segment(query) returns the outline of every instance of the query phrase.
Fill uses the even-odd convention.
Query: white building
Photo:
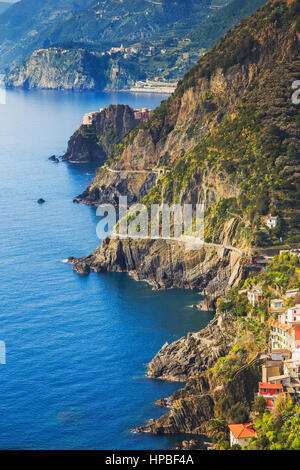
[[[242,447],[249,444],[251,438],[255,437],[256,433],[253,427],[253,423],[247,423],[245,424],[233,424],[228,426],[230,431],[230,443],[231,447],[236,444],[240,445]]]
[[[270,306],[271,310],[279,310],[283,308],[284,308],[285,301],[282,299],[272,299],[270,302]]]
[[[286,297],[287,299],[296,297],[299,293],[299,289],[297,288],[293,289],[290,289],[286,291]]]
[[[247,295],[249,303],[250,303],[254,306],[257,303],[261,303],[263,299],[262,290],[260,287],[256,287],[251,290],[248,291]]]
[[[269,229],[275,228],[278,224],[279,220],[278,216],[272,217],[274,216],[268,215],[266,221],[266,223]]]

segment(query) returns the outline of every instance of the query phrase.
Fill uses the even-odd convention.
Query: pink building
[[[278,321],[282,324],[289,324],[293,323],[300,322],[300,304],[298,304],[295,306],[290,308],[285,312],[278,316]]]
[[[140,120],[142,122],[146,122],[150,119],[153,111],[147,108],[143,108],[141,109],[134,109],[134,115],[136,120]]]
[[[300,349],[300,323],[298,323],[293,326],[293,335],[294,347],[293,349],[294,351]]]
[[[272,351],[276,350],[287,349],[292,352],[300,349],[300,322],[291,324],[281,323],[277,321],[272,323],[271,328],[271,335]]]

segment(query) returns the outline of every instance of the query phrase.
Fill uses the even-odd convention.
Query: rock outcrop
[[[66,49],[53,47],[48,49],[43,49],[35,51],[32,55],[5,77],[5,83],[7,88],[42,89],[79,90],[103,90],[106,85],[106,79],[103,70],[108,67],[107,62],[83,49]]]
[[[175,434],[179,433],[196,434],[206,434],[209,421],[215,417],[215,408],[220,400],[230,397],[233,403],[241,403],[250,406],[261,375],[261,365],[263,360],[259,356],[243,366],[233,375],[231,379],[221,380],[212,374],[210,369],[215,363],[218,358],[226,356],[236,342],[238,323],[235,317],[228,312],[224,312],[213,319],[205,329],[198,333],[190,334],[170,345],[166,344],[148,366],[148,377],[187,382],[185,386],[167,399],[163,399],[157,402],[158,405],[168,407],[169,411],[156,420],[152,418],[147,425],[136,428],[136,432],[149,432],[155,434]]]
[[[68,143],[68,147],[66,152],[61,159],[65,161],[80,163],[87,162],[96,162],[103,163],[116,145],[131,131],[138,125],[139,121],[135,119],[134,110],[127,105],[111,105],[99,112],[94,113],[90,125],[81,125],[77,131],[72,135]]]
[[[156,378],[171,381],[185,382],[193,375],[203,372],[212,366],[220,356],[225,356],[230,350],[234,342],[236,335],[236,318],[228,314],[221,315],[212,320],[205,329],[197,333],[190,333],[186,336],[171,344],[166,343],[154,358],[148,365],[147,377]]]
[[[238,252],[225,250],[229,245],[249,253],[252,245],[257,244],[267,236],[260,224],[262,213],[273,210],[282,213],[282,219],[297,209],[297,192],[299,188],[299,128],[296,123],[298,111],[291,101],[291,89],[287,90],[286,83],[291,86],[299,69],[294,54],[300,52],[293,2],[269,2],[249,19],[240,23],[186,75],[173,95],[155,110],[149,122],[141,124],[128,134],[112,153],[105,166],[99,169],[92,183],[79,199],[89,204],[118,203],[118,196],[127,196],[129,203],[141,202],[148,207],[152,204],[196,204],[202,201],[206,205],[205,237],[208,244],[196,253],[183,250],[181,243],[164,241],[106,240],[95,250],[91,268],[97,272],[114,271],[129,271],[138,279],[145,279],[156,287],[178,287],[206,289],[207,295],[218,296],[242,277]],[[289,177],[285,174],[288,165],[294,169]],[[291,229],[293,236],[298,234],[296,226]]]
[[[136,241],[112,239],[106,238],[92,255],[80,259],[72,258],[72,264],[84,262],[90,266],[91,270],[97,273],[114,272],[127,272],[137,280],[145,280],[156,289],[166,289],[175,287],[189,289],[205,290],[206,295],[210,296],[211,300],[210,304],[213,308],[213,301],[216,297],[224,295],[227,289],[246,277],[248,272],[246,267],[239,264],[242,257],[238,252],[227,249],[221,245],[213,249],[209,246],[204,246],[201,250],[189,251],[183,242],[164,240],[144,240]]]
[[[232,380],[222,385],[216,385],[212,383],[202,374],[190,378],[184,388],[170,397],[171,409],[165,414],[156,420],[151,419],[147,425],[137,428],[136,432],[149,432],[155,434],[175,434],[182,433],[199,435],[207,433],[209,421],[215,417],[215,407],[216,403],[221,397],[230,396],[234,402],[241,402],[250,405],[253,401],[254,394],[257,389],[257,384],[261,377],[261,361],[245,369]]]
[[[212,301],[237,284],[247,275],[247,263],[241,261],[245,254],[251,254],[251,248],[269,237],[261,220],[269,211],[277,211],[283,220],[290,219],[289,233],[298,237],[297,222],[293,223],[299,203],[299,164],[300,138],[298,109],[291,102],[291,87],[299,72],[299,29],[300,21],[299,2],[291,0],[273,0],[232,31],[199,62],[184,78],[173,95],[154,112],[150,121],[137,127],[119,145],[102,169],[98,173],[82,199],[94,204],[109,202],[117,204],[117,195],[128,196],[130,201],[143,203],[147,209],[153,204],[194,204],[204,201],[206,206],[205,231],[205,245],[195,251],[187,250],[182,242],[167,240],[122,240],[105,238],[93,254],[85,258],[70,261],[75,265],[85,263],[95,272],[129,272],[136,280],[146,280],[155,288],[180,287],[205,291]],[[229,396],[236,401],[251,403],[260,377],[260,364],[256,359],[242,365],[235,374],[217,382],[208,370],[220,356],[227,354],[236,333],[233,321],[228,313],[219,317],[201,333],[192,334],[170,345],[165,345],[149,365],[148,376],[178,381],[187,381],[185,387],[171,396],[167,403],[171,405],[170,411],[157,420],[153,420],[137,430],[141,432],[205,434],[210,419],[214,417],[216,404],[221,396]],[[150,181],[149,177],[161,169],[167,170]],[[283,230],[280,236],[285,237],[287,231]]]

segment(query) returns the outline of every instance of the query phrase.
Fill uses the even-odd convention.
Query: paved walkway
[[[237,252],[239,254],[242,256],[247,256],[247,254],[240,249],[236,247],[230,245],[222,244],[209,243],[195,237],[187,236],[183,236],[179,238],[171,237],[141,237],[137,236],[119,235],[117,233],[117,238],[124,239],[130,238],[131,239],[141,240],[145,239],[150,240],[148,239],[155,240],[166,240],[180,243],[184,243],[192,246],[196,249],[201,249],[202,247],[219,248]]]
[[[225,249],[239,253],[242,256],[246,256],[246,253],[240,249],[230,245],[218,244],[204,242],[194,237],[182,236],[181,238],[167,237],[159,237],[156,239],[163,240],[167,240],[181,242],[196,246],[199,245],[199,249],[204,246],[215,248],[220,248]],[[106,170],[112,173],[117,173],[126,174],[130,173],[145,174],[149,174],[153,173],[158,175],[158,178],[162,174],[172,171],[170,170],[154,169],[148,170],[114,170],[107,167],[102,167]],[[136,239],[141,239],[137,235]],[[122,236],[118,237],[122,239]],[[129,237],[132,238],[134,237]]]

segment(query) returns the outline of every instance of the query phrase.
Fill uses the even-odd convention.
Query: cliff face
[[[213,366],[217,359],[221,356],[225,356],[230,350],[234,343],[236,335],[236,318],[228,314],[221,315],[210,322],[208,326],[200,332],[187,334],[189,336],[180,339],[171,344],[166,343],[154,358],[148,365],[147,377],[179,382],[185,382],[194,375],[203,372]]]
[[[292,84],[299,75],[299,56],[300,10],[299,1],[280,1],[271,2],[233,30],[188,73],[173,95],[156,110],[148,123],[136,127],[119,145],[83,196],[90,203],[117,202],[117,195],[127,195],[132,202],[140,201],[148,207],[152,204],[195,203],[204,200],[206,204],[205,247],[189,252],[179,241],[105,239],[92,255],[80,260],[70,259],[76,271],[83,272],[90,268],[99,273],[110,271],[129,272],[137,279],[145,279],[156,288],[178,287],[203,289],[214,298],[223,294],[229,287],[237,284],[246,273],[240,259],[251,250],[251,246],[269,236],[260,221],[269,212],[276,212],[282,220],[292,220],[288,225],[284,225],[279,235],[284,241],[289,235],[298,236],[295,214],[299,206],[300,184],[299,116],[297,107],[291,102]],[[170,412],[138,430],[155,433],[206,433],[208,421],[215,416],[217,406],[223,396],[241,402],[251,403],[260,377],[260,363],[253,359],[228,379],[218,381],[207,369],[231,348],[236,329],[227,312],[202,333],[193,334],[170,345],[165,345],[149,365],[149,376],[187,382],[185,387],[170,398]],[[163,175],[156,176],[159,168],[168,169]]]
[[[76,162],[98,162],[103,163],[116,145],[133,129],[137,126],[138,122],[135,118],[133,109],[126,105],[110,105],[110,106],[93,115],[92,120],[90,125],[81,125],[77,131],[72,135],[68,143],[68,147],[66,153],[62,156],[63,161]]]
[[[7,87],[33,89],[37,88],[48,89],[67,89],[75,90],[104,89],[106,82],[104,73],[102,71],[106,64],[99,58],[90,54],[83,50],[67,50],[59,48],[50,48],[36,51],[26,60],[5,77],[5,83]]]
[[[189,379],[185,388],[172,396],[169,400],[171,410],[156,420],[150,420],[148,425],[139,427],[137,432],[149,432],[155,434],[175,434],[179,433],[196,434],[206,434],[208,430],[208,424],[210,420],[215,418],[215,413],[217,404],[221,397],[230,397],[235,403],[240,402],[250,405],[253,401],[254,394],[261,376],[261,363],[257,362],[256,364],[242,371],[231,381],[224,385],[213,385],[205,375],[197,375],[197,377]]]
[[[241,253],[226,248],[227,239],[231,239],[231,232],[234,226],[234,219],[228,225],[223,233],[225,238],[221,241],[224,245],[215,245],[208,244],[199,250],[188,250],[184,243],[168,240],[142,240],[133,242],[129,240],[105,239],[92,255],[79,259],[70,258],[70,262],[74,264],[74,270],[80,273],[83,267],[87,267],[97,273],[112,272],[128,272],[137,280],[145,280],[156,289],[177,287],[182,288],[204,290],[206,294],[213,299],[224,294],[227,288],[233,286],[247,275],[247,270],[240,262],[242,257]]]
[[[128,63],[123,60],[117,60],[108,56],[102,56],[100,51],[90,51],[79,46],[70,48],[66,47],[54,47],[45,48],[34,51],[26,60],[5,76],[5,83],[8,88],[43,89],[51,89],[74,90],[78,91],[87,90],[101,90],[121,89],[133,85],[136,80],[140,77],[139,71],[134,69],[131,62]]]
[[[299,189],[299,128],[297,124],[297,107],[291,102],[292,86],[300,68],[295,58],[300,51],[294,13],[285,1],[269,4],[233,30],[194,67],[179,85],[175,93],[156,110],[149,122],[139,125],[118,145],[104,167],[99,169],[91,185],[80,198],[90,204],[109,203],[116,204],[120,195],[127,196],[130,203],[140,201],[146,205],[166,203],[195,204],[202,200],[206,203],[205,237],[207,245],[196,253],[185,250],[179,242],[157,241],[105,240],[92,256],[91,266],[96,272],[112,271],[131,271],[138,279],[145,279],[156,287],[169,287],[174,286],[205,289],[217,297],[244,276],[239,262],[244,253],[249,253],[250,246],[267,234],[259,225],[263,215],[275,211],[283,218],[290,217],[297,208]],[[297,226],[290,225],[290,234],[297,235]],[[168,169],[164,174],[157,174],[159,168]],[[282,232],[277,235],[283,239],[290,235]],[[241,251],[226,250],[229,245]]]
[[[291,86],[298,72],[298,66],[294,56],[299,52],[298,34],[291,23],[290,30],[285,30],[276,16],[278,8],[271,5],[263,8],[249,20],[242,23],[234,29],[193,68],[179,85],[175,93],[157,109],[149,123],[139,126],[122,144],[110,162],[111,169],[129,171],[167,167],[173,171],[156,186],[156,197],[162,199],[166,193],[172,193],[169,199],[179,199],[183,191],[193,195],[196,201],[204,187],[207,173],[213,173],[209,184],[211,193],[210,200],[217,201],[222,185],[227,186],[228,197],[248,197],[246,187],[242,195],[238,188],[249,178],[257,176],[259,189],[264,193],[266,188],[262,173],[269,172],[279,155],[287,155],[289,145],[299,146],[296,140],[299,133],[295,123],[297,108],[291,104]],[[142,177],[132,173],[125,174],[108,172],[101,169],[92,183],[90,190],[99,189],[99,197],[94,203],[107,202],[106,186],[118,195],[119,182],[134,202],[144,197],[144,185],[154,186],[157,181],[146,174]],[[265,153],[265,163],[258,168],[259,153]],[[279,171],[284,169],[283,161],[277,161]],[[221,183],[217,189],[213,183],[214,178]],[[279,7],[288,10],[284,1]],[[270,193],[270,199],[279,197]],[[178,182],[176,189],[170,187]],[[194,182],[188,186],[191,177]],[[255,204],[254,198],[248,203]]]
[[[173,168],[180,159],[179,158],[192,150],[201,136],[206,134],[209,130],[214,128],[220,118],[218,114],[231,109],[237,98],[229,96],[223,85],[227,83],[228,87],[231,80],[235,82],[237,87],[241,87],[240,78],[240,73],[237,77],[231,76],[225,80],[220,76],[212,77],[211,86],[216,88],[220,102],[220,109],[215,110],[213,114],[208,114],[201,105],[204,97],[210,88],[210,84],[205,81],[201,85],[200,89],[188,89],[180,99],[175,95],[165,102],[154,112],[154,116],[148,125],[140,125],[122,143],[109,164],[115,172],[110,172],[104,168],[99,169],[88,191],[92,191],[96,188],[100,189],[99,198],[93,203],[97,204],[108,202],[105,187],[110,187],[110,193],[114,192],[116,196],[121,194],[118,188],[122,182],[122,195],[126,194],[132,202],[137,202],[145,195],[144,186],[147,185],[147,193],[158,181],[149,173],[141,174],[133,173],[137,170],[152,170],[161,167]]]
[[[222,411],[219,404],[224,400],[228,400],[233,404],[242,403],[246,406],[252,404],[258,381],[260,380],[262,359],[258,356],[247,362],[233,373],[231,379],[222,380],[211,368],[220,357],[224,358],[238,341],[238,320],[228,312],[224,312],[213,319],[205,329],[198,333],[191,333],[185,338],[181,338],[170,345],[166,343],[148,366],[148,377],[174,381],[185,381],[186,385],[167,399],[160,400],[157,405],[168,406],[169,411],[156,420],[150,420],[148,424],[137,428],[137,432],[150,432],[156,434],[174,434],[178,433],[207,434],[209,421]]]

